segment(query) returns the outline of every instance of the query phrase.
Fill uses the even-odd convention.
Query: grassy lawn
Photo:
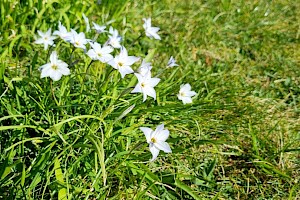
[[[300,199],[300,5],[298,1],[287,0],[269,1],[232,1],[228,0],[198,1],[187,0],[137,1],[123,0],[115,1],[31,0],[25,1],[1,0],[0,5],[0,190],[0,199],[228,199]],[[102,45],[108,40],[108,33],[95,34],[94,30],[87,33],[83,13],[88,17],[91,27],[93,22],[117,29],[122,38],[121,44],[127,49],[128,55],[142,58],[131,67],[136,71],[144,58],[153,65],[152,76],[160,78],[160,82],[155,86],[156,100],[149,96],[145,102],[141,93],[131,93],[138,81],[134,74],[128,74],[122,79],[119,72],[107,64],[91,60],[82,49],[73,47],[70,43],[55,38],[55,45],[45,50],[43,45],[33,43],[38,39],[38,31],[57,30],[59,20],[70,31],[85,32],[86,38],[95,39]],[[167,141],[173,153],[160,152],[156,160],[150,163],[152,156],[144,134],[139,128],[144,126],[154,130],[161,123],[171,133]],[[49,62],[49,58],[54,49],[60,59],[67,63],[71,73],[57,81],[42,77],[39,67]],[[181,85],[187,82],[196,93],[191,104],[185,104],[177,98]],[[145,34],[143,18],[152,18],[152,26],[160,28],[159,34],[161,40],[150,39]],[[172,55],[179,66],[167,68],[168,61]],[[121,50],[115,49],[112,55],[117,56]]]

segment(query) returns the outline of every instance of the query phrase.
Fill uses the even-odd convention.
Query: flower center
[[[155,138],[151,138],[151,143],[156,143],[156,139]]]
[[[124,64],[122,62],[118,62],[119,67],[122,67]]]
[[[80,44],[77,40],[75,43],[78,47]]]
[[[51,69],[57,70],[59,68],[57,67],[59,66],[55,65],[50,66],[53,68]]]
[[[101,53],[97,53],[98,56],[101,57],[102,57],[102,54]]]
[[[45,38],[44,36],[44,40],[48,40],[48,39],[47,35]]]
[[[145,87],[146,85],[143,81],[141,84],[141,87]]]
[[[186,93],[182,92],[181,91],[180,96],[184,96],[183,97],[186,95],[184,94]]]

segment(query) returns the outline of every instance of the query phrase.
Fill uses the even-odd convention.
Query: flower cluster
[[[44,44],[44,50],[46,50],[50,47],[55,47],[55,40],[59,38],[65,42],[70,43],[73,47],[73,51],[77,48],[84,52],[92,61],[97,61],[109,65],[120,73],[121,78],[125,78],[126,75],[130,74],[134,74],[138,82],[131,92],[132,93],[142,93],[143,97],[143,102],[146,101],[148,96],[149,96],[156,100],[156,94],[155,87],[160,83],[161,79],[157,77],[153,77],[151,71],[153,67],[150,62],[143,60],[139,68],[135,71],[132,67],[135,63],[139,62],[140,58],[132,55],[128,55],[128,51],[122,44],[122,38],[120,35],[118,30],[111,27],[106,32],[106,26],[92,22],[93,27],[91,29],[89,20],[83,13],[82,15],[85,23],[86,33],[92,32],[94,29],[95,35],[94,39],[88,39],[84,32],[78,32],[72,28],[69,32],[67,29],[60,21],[58,25],[58,30],[55,30],[52,35],[51,28],[46,31],[47,32],[38,31],[39,38],[35,39],[35,44]],[[144,132],[146,139],[150,146],[149,147],[153,157],[152,157],[151,161],[155,160],[161,150],[167,153],[172,153],[170,146],[165,142],[169,136],[169,132],[162,123],[153,131],[152,129],[145,127],[141,127],[140,130]],[[52,51],[50,58],[50,63],[45,64],[40,67],[41,74],[41,78],[49,77],[54,81],[60,80],[63,75],[66,76],[72,74],[67,63],[58,59],[57,51]],[[180,86],[180,90],[177,99],[182,100],[183,104],[192,103],[191,97],[195,96],[197,92],[191,91],[191,87],[188,83]],[[161,40],[161,38],[158,34],[160,28],[151,26],[151,18],[143,18],[144,22],[143,26],[146,36],[152,39]],[[171,56],[167,64],[166,68],[170,68],[178,66],[175,59]],[[97,43],[97,38],[99,34],[104,34],[108,37],[104,44]]]

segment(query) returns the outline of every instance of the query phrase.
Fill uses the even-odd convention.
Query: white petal
[[[140,130],[143,131],[144,134],[148,143],[150,142],[151,138],[150,137],[152,131],[154,131],[150,128],[146,127],[140,127]]]
[[[126,61],[126,65],[131,65],[138,61],[140,58],[138,57],[132,56],[128,56]]]
[[[99,59],[101,62],[106,63],[113,59],[113,56],[111,54],[107,54],[105,55],[104,55],[100,58]]]
[[[187,90],[186,95],[191,97],[196,95],[197,93],[194,91],[188,91]]]
[[[137,93],[142,92],[142,90],[140,84],[137,84],[133,90],[132,89],[131,93]]]
[[[96,52],[92,49],[90,49],[87,53],[87,54],[91,59],[96,60],[97,56]]]
[[[123,46],[122,45],[120,53],[120,57],[125,58],[129,57],[128,56],[128,53],[126,48]]]
[[[48,43],[44,43],[44,50],[47,50],[48,48]]]
[[[135,73],[135,75],[137,78],[139,83],[143,82],[144,80],[144,78],[141,74]]]
[[[61,79],[62,75],[58,70],[54,70],[52,74],[50,74],[50,78],[54,81],[57,81]]]
[[[156,159],[158,155],[160,150],[156,148],[153,144],[150,144],[149,147],[150,151],[152,154],[152,159],[150,160],[151,162],[155,160]]]
[[[123,79],[125,75],[128,74],[133,73],[134,72],[131,67],[127,66],[121,66],[123,67],[119,67],[119,71],[121,75],[121,76]]]
[[[147,95],[152,97],[152,99],[153,97],[155,101],[156,99],[156,93],[153,87],[148,86],[148,87],[145,88],[144,91]]]
[[[57,63],[57,55],[56,51],[53,51],[50,56],[50,60],[51,64],[52,64],[56,65]]]
[[[166,142],[160,141],[156,141],[158,142],[154,143],[154,146],[160,150],[164,151],[166,153],[171,153],[172,151],[168,143]]]
[[[184,105],[185,104],[192,103],[192,101],[191,97],[182,97],[182,99],[181,99]]]
[[[169,130],[162,130],[156,134],[156,139],[159,141],[166,141],[169,136]]]
[[[117,62],[116,64],[115,59],[113,59],[107,62],[107,63],[113,67],[113,68],[118,69],[117,66]]]
[[[101,51],[103,53],[108,54],[112,52],[113,50],[113,48],[109,46],[106,46],[102,48]]]
[[[147,94],[146,93],[142,91],[143,95],[143,101],[144,103],[147,99]]]
[[[41,38],[39,38],[33,43],[38,44],[43,44],[44,42],[45,41]]]
[[[160,124],[160,126],[159,124],[155,130],[156,133],[160,133],[158,132],[163,131],[164,127],[164,124]],[[153,135],[152,137],[154,137]]]
[[[191,87],[189,83],[183,85],[182,84],[180,88],[184,90],[184,91],[189,90],[187,91],[191,90]]]
[[[47,64],[40,67],[42,71],[41,74],[41,78],[48,77],[50,76],[51,72],[51,67],[50,63]]]
[[[152,78],[149,80],[149,84],[151,87],[155,87],[160,81],[160,79],[158,78]]]
[[[64,75],[69,75],[70,73],[70,69],[66,67],[60,67],[59,70],[60,73]]]

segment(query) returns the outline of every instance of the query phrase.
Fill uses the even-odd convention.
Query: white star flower
[[[49,45],[51,46],[53,45],[54,47],[54,41],[53,41],[56,37],[51,35],[51,28],[49,28],[47,32],[44,32],[38,31],[38,35],[41,37],[39,38],[33,43],[38,44],[44,44],[44,50],[47,50]]]
[[[48,77],[50,77],[53,81],[57,81],[61,79],[62,75],[69,75],[70,73],[70,71],[68,67],[68,64],[58,59],[56,51],[53,51],[50,56],[50,63],[48,63],[44,65],[39,68],[41,72],[41,78]]]
[[[114,58],[113,57],[110,53],[113,51],[113,48],[109,46],[100,47],[102,46],[99,43],[95,42],[90,44],[92,48],[87,53],[87,54],[90,58],[94,60],[98,60],[104,63],[106,63]]]
[[[136,73],[135,74],[138,80],[138,83],[132,91],[131,93],[143,93],[143,101],[146,101],[147,97],[147,95],[152,97],[152,98],[156,99],[156,93],[154,87],[159,83],[160,79],[158,78],[151,78],[151,75],[150,70],[148,73],[143,76],[143,75]]]
[[[75,30],[71,29],[71,33],[69,37],[67,38],[74,46],[85,50],[86,48],[86,46],[85,46],[88,42],[89,41],[85,38],[85,34],[83,32],[77,33]]]
[[[92,23],[94,27],[92,28],[95,29],[98,34],[105,32],[108,32],[104,29],[106,29],[106,26],[101,26],[93,22]]]
[[[154,161],[157,157],[159,153],[160,150],[164,151],[166,153],[171,153],[172,151],[168,143],[166,142],[165,142],[169,136],[169,130],[165,129],[164,128],[164,124],[158,125],[154,132],[151,128],[145,127],[140,127],[140,130],[143,131],[144,134],[149,145],[150,152],[152,153],[152,159],[149,161]]]
[[[171,56],[168,62],[167,67],[168,67],[172,68],[170,67],[178,66],[178,64],[176,64],[176,60],[172,57],[174,56]]]
[[[114,48],[121,48],[121,44],[120,43],[122,38],[121,37],[118,32],[118,30],[114,29],[112,28],[114,27],[110,27],[109,32],[110,36],[109,34],[109,39],[107,43],[108,44],[112,46]]]
[[[156,33],[161,29],[158,27],[151,27],[151,18],[145,19],[147,18],[143,18],[144,22],[143,26],[145,30],[146,34],[146,36],[150,37],[148,38],[153,38],[159,40],[161,40],[160,36]]]
[[[86,32],[90,32],[90,27],[89,20],[83,12],[82,15],[82,16],[86,25]]]
[[[134,56],[128,56],[128,54],[126,48],[122,46],[121,49],[120,54],[116,56],[115,57],[115,58],[109,61],[108,64],[112,66],[112,67],[116,69],[120,72],[122,79],[127,74],[133,73],[134,72],[130,65],[132,65],[139,60],[139,58]]]
[[[192,99],[191,97],[195,96],[197,93],[195,91],[191,91],[191,87],[190,84],[186,83],[188,84],[183,84],[180,86],[180,90],[178,95],[177,95],[179,100],[182,100],[183,104],[192,103]]]
[[[59,22],[58,28],[59,30],[54,31],[53,35],[57,35],[58,36],[63,40],[67,42],[69,42],[68,38],[70,38],[71,34],[71,33],[67,31],[66,27],[62,25],[60,21]]]
[[[149,72],[150,72],[152,68],[151,63],[147,62],[144,61],[146,60],[143,60],[141,65],[138,70],[138,73],[142,75],[143,76],[144,76]]]

